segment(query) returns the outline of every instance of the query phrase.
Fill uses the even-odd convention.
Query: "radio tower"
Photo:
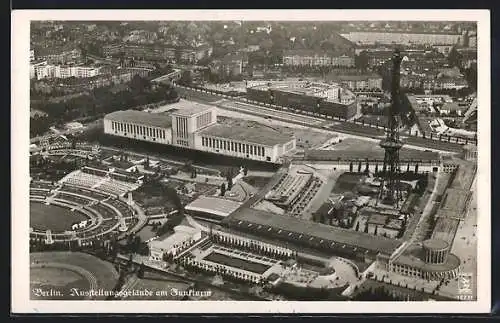
[[[379,197],[384,204],[393,205],[397,206],[401,198],[400,183],[398,173],[400,169],[399,160],[399,151],[403,145],[399,137],[399,119],[398,115],[400,110],[400,67],[402,59],[400,52],[397,48],[393,54],[392,63],[391,100],[387,115],[387,126],[386,137],[380,142],[380,146],[385,150],[383,169],[383,179],[381,183]]]

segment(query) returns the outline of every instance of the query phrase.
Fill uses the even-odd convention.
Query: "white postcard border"
[[[12,15],[12,35],[11,72],[12,83],[11,130],[11,152],[12,172],[11,183],[12,197],[11,230],[12,234],[11,257],[11,312],[16,313],[397,313],[484,313],[490,311],[491,283],[491,205],[490,144],[490,14],[488,10],[15,10]],[[311,302],[274,301],[270,302],[238,301],[34,301],[29,299],[29,202],[29,98],[29,58],[30,20],[121,20],[214,20],[295,21],[402,20],[447,21],[478,21],[478,134],[479,148],[477,180],[478,186],[478,267],[477,288],[478,300],[474,302]]]

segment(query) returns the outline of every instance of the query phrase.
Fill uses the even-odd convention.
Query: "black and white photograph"
[[[164,10],[115,14],[111,11],[61,11],[24,11],[13,15],[13,94],[12,271],[13,300],[19,310],[29,312],[259,312],[263,313],[391,311],[414,312],[476,312],[489,309],[490,285],[490,93],[489,12],[482,10],[397,11],[385,10],[326,10],[305,12],[289,10]]]

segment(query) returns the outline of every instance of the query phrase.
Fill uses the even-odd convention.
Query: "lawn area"
[[[262,274],[271,267],[271,266],[245,260],[240,258],[232,257],[222,254],[216,252],[212,252],[207,256],[202,259],[209,261],[221,264],[235,268],[246,270],[252,272]]]
[[[332,147],[336,150],[343,150],[350,151],[348,150],[361,151],[383,151],[383,149],[379,147],[378,143],[375,143],[371,141],[363,140],[355,138],[344,138],[343,140]]]
[[[142,241],[146,241],[153,237],[157,235],[156,232],[157,231],[154,231],[152,226],[148,225],[145,225],[139,232],[138,231],[136,235],[140,237]],[[158,220],[152,220],[155,221],[160,221]]]
[[[76,288],[82,290],[87,290],[90,288],[90,284],[86,278],[77,272],[64,268],[60,268],[48,266],[43,267],[30,268],[30,283],[31,293],[30,298],[34,300],[49,300],[80,299],[80,300],[85,298],[82,296],[73,296],[69,297],[72,288]],[[38,289],[49,290],[49,289],[56,290],[62,294],[60,295],[52,295],[48,297],[38,293]]]
[[[54,205],[47,205],[40,203],[30,202],[30,226],[37,230],[43,231],[51,229],[53,233],[63,232],[67,230],[71,230],[71,224],[88,219],[85,215],[77,211],[71,212],[70,209]]]
[[[30,282],[31,288],[41,288],[58,290],[65,294],[62,299],[83,299],[78,296],[70,296],[68,291],[72,288],[80,288],[84,290],[88,290],[88,288],[100,288],[104,290],[113,290],[116,284],[118,278],[118,274],[112,264],[88,254],[77,252],[43,252],[39,253],[30,253],[30,260],[31,265],[30,272]],[[97,297],[96,299],[103,299],[106,297]],[[52,299],[61,299],[59,296]],[[42,299],[51,299],[45,297]]]
[[[300,148],[309,149],[323,144],[336,136],[335,134],[327,133],[316,131],[310,129],[306,129],[294,128],[293,131],[294,134],[297,139],[297,147]]]

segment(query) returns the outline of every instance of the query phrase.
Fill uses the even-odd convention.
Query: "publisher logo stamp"
[[[473,300],[473,289],[472,281],[473,277],[472,273],[460,273],[458,279],[458,298],[461,300]]]

